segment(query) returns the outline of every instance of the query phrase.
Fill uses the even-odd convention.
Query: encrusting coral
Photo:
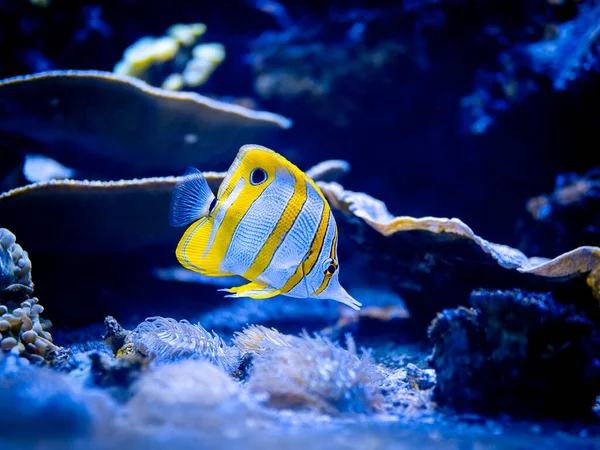
[[[115,74],[131,76],[141,79],[152,85],[173,91],[193,89],[205,83],[214,71],[225,58],[225,49],[223,45],[216,43],[196,43],[206,33],[206,26],[200,22],[190,24],[176,24],[169,28],[166,35],[158,38],[150,37],[141,38],[126,49],[123,55],[123,59],[116,64],[113,70]]]
[[[118,177],[145,177],[178,173],[187,165],[203,168],[209,165],[212,170],[225,170],[240,146],[255,141],[262,142],[274,132],[292,127],[292,120],[273,113],[253,110],[239,105],[220,101],[192,92],[174,92],[154,87],[136,78],[98,71],[51,71],[0,80],[0,134],[16,142],[24,141],[37,143],[36,152],[49,157],[89,178],[109,180]]]
[[[249,379],[247,385],[250,392],[269,394],[267,402],[269,406],[284,409],[308,409],[331,415],[350,413],[368,414],[380,411],[384,401],[381,389],[384,378],[382,371],[371,361],[368,354],[358,355],[337,345],[325,337],[317,336],[311,337],[305,333],[301,336],[286,336],[273,329],[260,326],[252,326],[237,334],[234,342],[241,348],[254,353]]]
[[[40,317],[44,309],[36,297],[28,298],[33,292],[33,284],[31,280],[31,263],[27,254],[16,241],[15,235],[5,228],[0,228],[0,350],[23,356],[33,361],[39,361],[43,360],[48,350],[56,350],[60,349],[52,342],[52,337],[48,330],[51,326],[51,322]]]
[[[531,293],[516,289],[504,291],[477,290],[472,293],[469,308],[461,307],[440,312],[430,326],[429,337],[434,346],[430,364],[436,370],[437,382],[433,397],[438,404],[464,411],[493,414],[504,412],[527,417],[538,416],[571,418],[589,415],[600,391],[600,336],[594,323],[572,306],[557,303],[551,294]]]
[[[152,317],[147,319],[134,329],[131,335],[131,340],[142,354],[149,356],[155,364],[169,363],[189,359],[198,359],[205,360],[229,373],[236,371],[239,367],[241,360],[240,351],[235,347],[228,346],[216,333],[210,333],[200,325],[192,324],[185,320],[177,321],[175,319],[159,317]]]
[[[588,309],[594,308],[600,298],[600,247],[582,246],[552,259],[527,256],[517,249],[487,241],[474,233],[467,225],[458,219],[429,217],[417,218],[405,216],[394,217],[383,202],[363,193],[347,191],[339,183],[318,183],[337,216],[340,233],[340,246],[349,245],[348,240],[358,249],[366,253],[370,270],[383,274],[388,274],[393,289],[400,294],[413,318],[428,323],[437,311],[444,308],[458,306],[475,288],[520,288],[538,291],[549,291],[561,295],[578,286],[588,286],[587,294],[582,294],[582,303],[587,303]]]

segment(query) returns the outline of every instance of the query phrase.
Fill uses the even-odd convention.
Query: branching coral
[[[200,22],[192,24],[176,24],[168,29],[167,35],[159,38],[145,37],[137,41],[125,50],[122,60],[115,65],[114,72],[119,75],[127,75],[139,78],[155,86],[159,86],[167,90],[181,90],[187,88],[194,88],[205,83],[213,72],[225,58],[225,49],[223,45],[216,43],[208,43],[196,44],[206,31],[206,26]]]
[[[228,346],[216,333],[210,333],[201,326],[192,324],[185,320],[177,322],[175,319],[159,317],[151,317],[137,327],[132,333],[131,339],[140,352],[151,357],[155,363],[159,364],[188,359],[199,359],[206,360],[228,372],[233,372],[240,366],[240,354],[237,348]]]
[[[431,324],[429,335],[434,347],[430,362],[437,373],[436,402],[464,411],[486,412],[494,414],[503,411],[518,415],[526,415],[574,417],[589,414],[600,389],[600,337],[594,324],[571,305],[567,306],[554,301],[552,295],[523,292],[519,290],[501,291],[478,290],[472,293],[470,300],[471,307],[442,311]]]
[[[338,346],[326,338],[318,336],[312,337],[306,334],[300,337],[282,335],[275,330],[262,327],[252,327],[244,331],[244,337],[238,335],[235,343],[259,353],[254,357],[248,387],[251,392],[265,392],[269,394],[268,404],[275,408],[311,409],[332,415],[347,413],[372,413],[380,410],[383,403],[381,388],[383,376],[379,368],[372,363],[367,353],[360,357]]]

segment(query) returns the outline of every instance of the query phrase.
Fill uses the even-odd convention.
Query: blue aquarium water
[[[600,60],[600,4],[596,1],[307,1],[235,0],[220,2],[115,0],[95,3],[58,0],[0,1],[0,403],[5,406],[0,433],[1,449],[227,448],[244,449],[403,449],[598,448],[600,443],[600,156],[597,149]]]

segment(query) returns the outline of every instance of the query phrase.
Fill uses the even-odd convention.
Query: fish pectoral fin
[[[171,226],[179,227],[188,225],[208,215],[215,200],[215,198],[203,174],[197,169],[192,167],[188,167],[183,175],[176,183],[173,189],[170,207],[169,222]]]
[[[264,299],[272,297],[279,295],[281,291],[270,286],[264,283],[254,281],[244,285],[227,289],[220,289],[220,291],[230,292],[233,295],[227,295],[224,297],[248,297],[256,299]]]

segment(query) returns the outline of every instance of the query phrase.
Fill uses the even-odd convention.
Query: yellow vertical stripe
[[[318,229],[303,263],[299,265],[295,272],[280,290],[284,293],[291,291],[312,269],[316,263],[325,237],[328,226],[330,213],[330,208],[327,202],[324,200],[323,207],[323,211]]]
[[[269,179],[260,185],[256,186],[252,186],[246,185],[237,198],[230,206],[225,213],[225,215],[219,227],[216,231],[215,239],[211,247],[206,254],[201,259],[198,266],[215,266],[219,267],[225,256],[236,228],[253,202],[262,194],[265,189],[274,179],[274,174],[270,174]],[[231,179],[235,182],[238,181]]]
[[[265,270],[269,265],[276,251],[297,218],[307,198],[306,185],[304,178],[295,175],[294,194],[286,206],[274,230],[270,235],[251,266],[242,276],[249,280],[253,280]]]
[[[324,279],[319,287],[313,294],[314,296],[321,294],[328,286],[330,281],[334,274],[331,274],[325,269]],[[337,268],[337,262],[335,259],[335,252],[337,241],[337,228],[338,227],[334,226],[334,237],[330,251],[330,257],[332,260],[332,264]]]

